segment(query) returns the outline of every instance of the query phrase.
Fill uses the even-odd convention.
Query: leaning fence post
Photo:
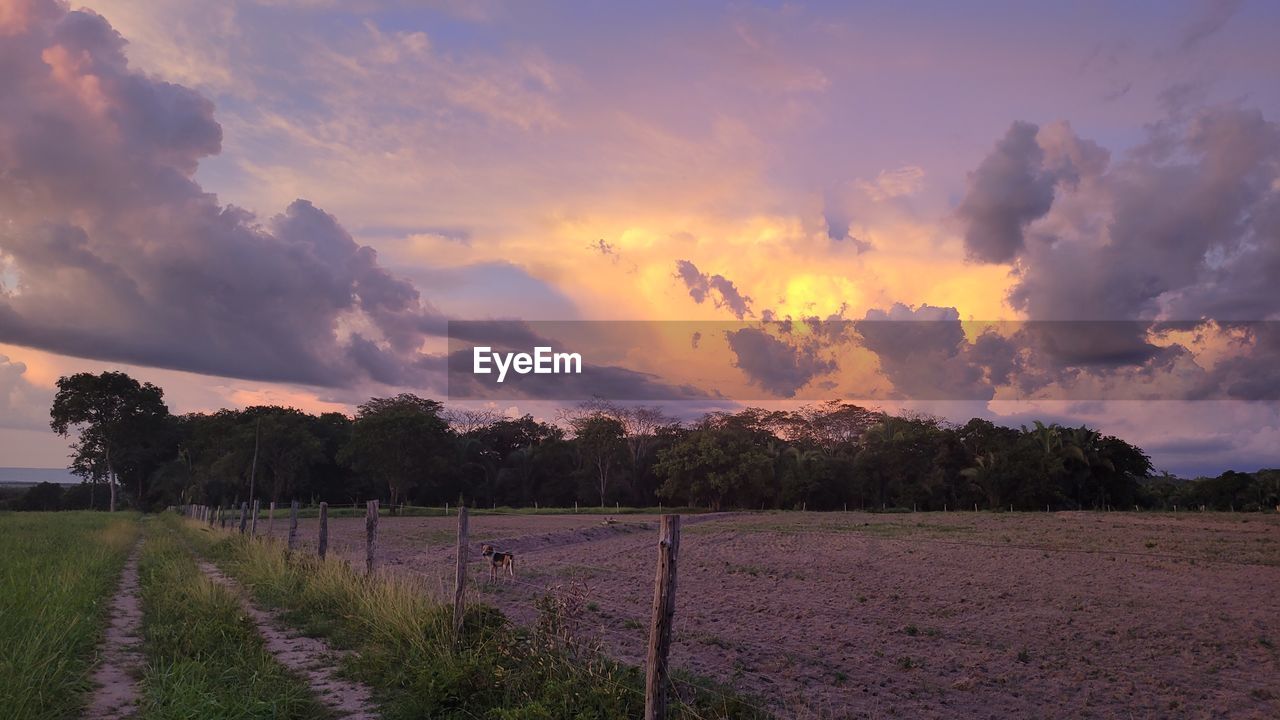
[[[258,499],[254,499],[252,509],[252,514],[250,524],[250,535],[252,536],[256,535],[256,525],[260,511],[260,502]]]
[[[665,720],[667,703],[668,661],[674,615],[680,519],[679,515],[668,514],[661,517],[660,535],[646,670],[645,699],[645,720]]]
[[[377,532],[379,512],[379,501],[370,499],[366,504],[366,574],[373,574],[375,567],[375,558],[377,542]]]
[[[246,531],[248,505],[247,501],[242,501],[240,508],[239,517],[238,521],[240,534],[244,534]]]
[[[467,547],[468,521],[468,511],[466,505],[460,505],[458,511],[457,552],[455,580],[454,613],[454,639],[456,643],[460,637],[463,623],[464,611],[464,600],[465,584],[467,575],[466,568],[468,557]]]
[[[323,560],[326,556],[328,544],[328,530],[327,526],[328,514],[328,505],[326,501],[319,504],[319,527],[318,550],[318,557]]]
[[[297,537],[298,517],[299,502],[296,500],[291,501],[290,518],[290,524],[287,543],[287,549],[291,551],[295,549]]]
[[[274,515],[277,503],[273,501],[269,503],[266,534],[269,538],[272,534],[274,519]]]

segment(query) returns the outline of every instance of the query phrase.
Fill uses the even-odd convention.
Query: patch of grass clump
[[[176,516],[167,516],[159,522],[151,522],[140,562],[140,592],[143,604],[143,632],[146,666],[141,685],[140,717],[146,720],[177,718],[326,718],[329,713],[314,699],[308,686],[273,658],[253,623],[245,616],[239,597],[203,575],[178,533]]]
[[[137,515],[133,513],[58,512],[57,513],[0,513],[0,705],[5,717],[20,720],[57,719],[77,716],[87,697],[95,647],[101,639],[112,595],[118,583],[119,574],[137,535]]]

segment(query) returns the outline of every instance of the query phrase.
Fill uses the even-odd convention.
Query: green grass
[[[137,534],[137,516],[130,513],[67,512],[63,513],[0,513],[0,705],[6,718],[25,719],[75,717],[85,702],[96,647],[102,635],[107,609],[122,567]]]
[[[189,523],[187,536],[251,588],[258,602],[285,610],[285,618],[311,635],[325,637],[336,646],[352,650],[344,670],[377,690],[384,717],[392,720],[428,717],[439,720],[485,718],[501,720],[606,719],[641,717],[643,710],[643,677],[638,669],[615,662],[563,635],[553,603],[545,602],[538,628],[526,629],[513,626],[497,610],[476,604],[469,609],[464,625],[463,640],[456,648],[452,641],[451,608],[435,600],[425,587],[397,576],[368,578],[334,558],[322,562],[310,557],[290,556],[276,543],[257,543],[241,536],[210,531]],[[693,706],[677,703],[670,718],[763,718],[747,701],[721,688],[686,698]]]
[[[204,576],[182,540],[175,515],[150,522],[140,564],[140,586],[143,605],[143,628],[146,668],[141,685],[142,698],[140,717],[146,720],[189,718],[328,718],[303,681],[291,674],[266,651],[255,626],[244,615],[239,599]]]

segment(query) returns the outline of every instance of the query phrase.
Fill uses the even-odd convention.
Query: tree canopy
[[[34,489],[28,507],[96,506],[93,488],[115,476],[128,491],[130,503],[144,508],[184,502],[231,505],[247,500],[356,502],[377,498],[389,503],[569,506],[573,504],[680,505],[708,508],[917,509],[969,508],[1070,509],[1193,506],[1246,509],[1280,504],[1280,470],[1234,473],[1192,482],[1153,474],[1150,458],[1138,447],[1090,428],[1037,423],[1021,428],[1003,427],[983,418],[956,425],[928,416],[896,416],[837,400],[783,411],[754,408],[711,413],[691,423],[680,422],[654,407],[616,405],[598,400],[566,411],[554,422],[484,410],[448,410],[438,401],[409,394],[369,399],[351,416],[268,406],[171,416],[159,388],[119,373],[81,374],[61,378],[51,412],[53,430],[73,437],[72,469],[85,480],[88,493]]]

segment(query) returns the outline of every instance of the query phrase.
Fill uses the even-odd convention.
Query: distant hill
[[[34,468],[0,467],[0,484],[21,485],[32,485],[42,482],[48,482],[62,484],[77,484],[81,481],[79,477],[73,475],[66,468]]]

